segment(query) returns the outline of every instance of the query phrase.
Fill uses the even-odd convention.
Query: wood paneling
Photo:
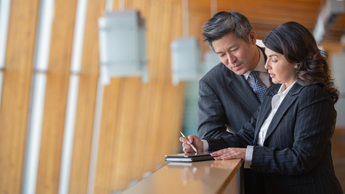
[[[341,36],[345,34],[345,13],[342,13],[338,15],[333,23],[327,27],[327,30],[322,41],[322,43],[328,43],[339,44],[340,38]]]
[[[95,109],[96,94],[99,69],[99,58],[98,27],[98,18],[102,16],[105,8],[105,0],[88,0],[85,27],[83,49],[82,60],[79,84],[78,100],[75,125],[74,142],[72,157],[71,170],[69,189],[69,193],[74,194],[82,193],[81,194],[87,193],[87,189],[89,170],[89,166],[93,128],[93,124]]]
[[[119,108],[121,104],[121,90],[124,83],[125,79],[121,78],[112,78],[110,85],[104,87],[104,91],[101,126],[97,160],[96,173],[94,188],[94,193],[110,193],[112,190],[116,176],[116,172],[114,167],[116,162],[116,158],[117,154],[115,150],[116,148],[115,146],[117,142],[119,124],[118,122],[121,112],[119,112]],[[112,1],[114,5],[113,9],[118,9],[119,3],[117,0]]]
[[[120,90],[119,105],[118,110],[121,114],[118,115],[117,124],[117,132],[115,135],[114,146],[111,151],[113,154],[113,165],[112,178],[111,189],[122,189],[126,188],[130,180],[130,176],[131,169],[141,160],[133,161],[132,158],[133,153],[136,142],[134,141],[134,137],[136,133],[141,134],[140,129],[135,127],[136,118],[141,116],[136,114],[139,102],[140,97],[138,95],[140,92],[141,81],[140,78],[124,78],[123,77],[124,81]],[[145,137],[142,133],[143,137]]]
[[[227,11],[234,10],[239,12],[243,14],[248,18],[252,25],[254,29],[257,33],[258,39],[263,39],[273,27],[276,27],[283,23],[290,21],[295,21],[304,25],[311,31],[312,31],[314,27],[317,20],[318,15],[320,8],[320,0],[311,0],[307,1],[303,0],[296,0],[292,1],[284,0],[273,1],[269,0],[259,1],[252,0],[236,1],[218,0],[218,11]]]
[[[182,82],[177,86],[172,86],[171,73],[170,43],[176,38],[182,36],[182,0],[126,0],[126,9],[138,9],[146,22],[148,64],[150,79],[149,83],[143,84],[140,77],[112,78],[110,85],[104,87],[104,96],[94,192],[99,194],[126,189],[129,181],[141,179],[145,172],[152,172],[165,163],[163,155],[179,152],[181,146],[178,139],[182,124],[184,93],[184,83]],[[35,46],[36,26],[39,4],[38,0],[17,0],[12,1],[8,35],[6,61],[0,116],[0,193],[20,193],[22,178],[27,123],[29,108],[33,56]],[[61,156],[70,71],[75,17],[77,0],[55,0],[55,13],[52,32],[42,133],[36,193],[58,193]],[[98,17],[102,16],[105,8],[105,0],[88,0],[88,5],[83,48],[82,65],[80,74],[72,160],[69,189],[69,193],[86,193],[88,181],[90,153],[92,137],[99,64],[98,33]],[[262,38],[273,28],[284,22],[292,20],[302,23],[311,30],[315,24],[322,1],[316,0],[266,0],[262,1],[250,0],[239,1],[218,0],[218,10],[236,10],[247,16],[258,34],[258,38]],[[210,17],[210,0],[189,0],[189,34],[198,38],[204,52],[209,49],[207,44],[202,42],[202,26]],[[341,16],[326,36],[339,36],[342,24]],[[336,50],[339,46],[327,46],[325,41],[324,46],[327,51]],[[113,0],[114,9],[118,9],[119,0]],[[324,40],[335,40],[330,38]]]
[[[43,121],[42,127],[41,144],[38,173],[37,178],[36,193],[41,194],[53,194],[58,193],[59,179],[61,159],[61,154],[65,122],[65,118],[67,98],[70,72],[74,27],[76,7],[77,0],[60,0],[55,2],[55,13],[53,21],[50,52],[49,63],[47,78],[45,102]]]
[[[111,190],[111,185],[114,185],[112,176],[115,176],[115,173],[113,169],[114,163],[113,159],[116,154],[114,150],[115,146],[118,129],[118,122],[117,122],[120,112],[118,111],[120,103],[119,99],[121,91],[121,86],[123,83],[123,78],[116,78],[111,80],[111,84],[105,87],[104,92],[104,96],[102,116],[100,137],[99,144],[97,162],[96,175],[94,193],[109,193]]]
[[[177,87],[172,86],[171,77],[170,54],[170,42],[175,38],[182,35],[181,2],[176,0],[163,1],[152,0],[138,1],[135,0],[131,1],[126,1],[126,8],[131,8],[138,9],[146,22],[148,49],[148,61],[150,80],[147,84],[141,83],[141,78],[120,78],[112,79],[110,86],[106,87],[105,91],[101,132],[101,138],[98,159],[96,176],[95,193],[108,193],[112,191],[122,190],[126,188],[131,180],[136,180],[141,179],[144,173],[148,171],[154,171],[160,164],[164,164],[164,155],[167,151],[176,152],[178,148],[177,144],[171,144],[170,138],[175,138],[176,142],[178,141],[178,131],[180,130],[183,101],[181,97],[183,94],[183,84]],[[109,119],[108,114],[110,106],[113,113]],[[121,93],[110,93],[110,90],[117,90]],[[114,103],[114,99],[118,102],[115,107],[110,105]],[[115,8],[118,3],[114,1]],[[174,136],[169,136],[173,133],[177,134]],[[172,24],[177,27],[171,28]],[[112,85],[116,85],[114,89]]]
[[[22,185],[22,178],[24,159],[25,144],[27,129],[29,104],[30,98],[30,88],[32,73],[37,18],[38,12],[38,0],[19,0],[11,2],[8,33],[6,54],[4,75],[2,97],[0,115],[0,193],[9,193],[13,194],[20,193]]]

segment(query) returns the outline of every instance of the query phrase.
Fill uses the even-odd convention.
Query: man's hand
[[[198,137],[194,135],[190,135],[189,137],[188,135],[188,139],[184,137],[180,137],[179,140],[181,143],[182,141],[182,145],[184,153],[193,153],[195,152],[190,145],[191,144],[195,145],[194,146],[197,150],[197,152],[203,152],[203,143]]]
[[[211,153],[211,156],[213,156],[215,160],[219,160],[236,159],[245,159],[246,152],[246,148],[227,148],[225,149],[224,149]]]

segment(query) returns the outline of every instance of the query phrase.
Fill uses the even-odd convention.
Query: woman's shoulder
[[[308,99],[308,101],[313,101],[326,100],[332,102],[333,102],[329,94],[320,86],[316,84],[310,84],[312,85],[305,86],[301,89],[300,96],[304,99]]]
[[[301,93],[316,93],[323,94],[327,94],[327,92],[322,88],[318,85],[316,84],[309,84],[311,85],[303,86],[302,85]],[[297,82],[296,84],[298,84]]]

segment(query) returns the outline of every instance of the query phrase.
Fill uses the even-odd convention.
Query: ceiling
[[[295,21],[305,26],[312,32],[315,26],[321,9],[327,0],[217,0],[212,2],[217,2],[217,11],[226,11],[235,10],[245,15],[250,21],[254,29],[257,33],[259,39],[263,39],[271,29],[278,26],[283,23],[290,21]],[[333,23],[328,26],[321,42],[322,43],[339,43],[341,35],[345,34],[345,12],[337,16]],[[197,1],[190,1],[190,8],[194,6],[199,10],[204,9],[209,12],[211,0],[201,0]]]

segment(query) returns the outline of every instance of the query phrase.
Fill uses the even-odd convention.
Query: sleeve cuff
[[[209,150],[209,146],[207,141],[206,140],[202,140],[203,144],[203,150],[204,152]]]
[[[252,160],[253,154],[254,146],[252,146],[248,145],[246,151],[245,159],[244,164],[244,168],[250,168],[251,164],[252,164]]]

